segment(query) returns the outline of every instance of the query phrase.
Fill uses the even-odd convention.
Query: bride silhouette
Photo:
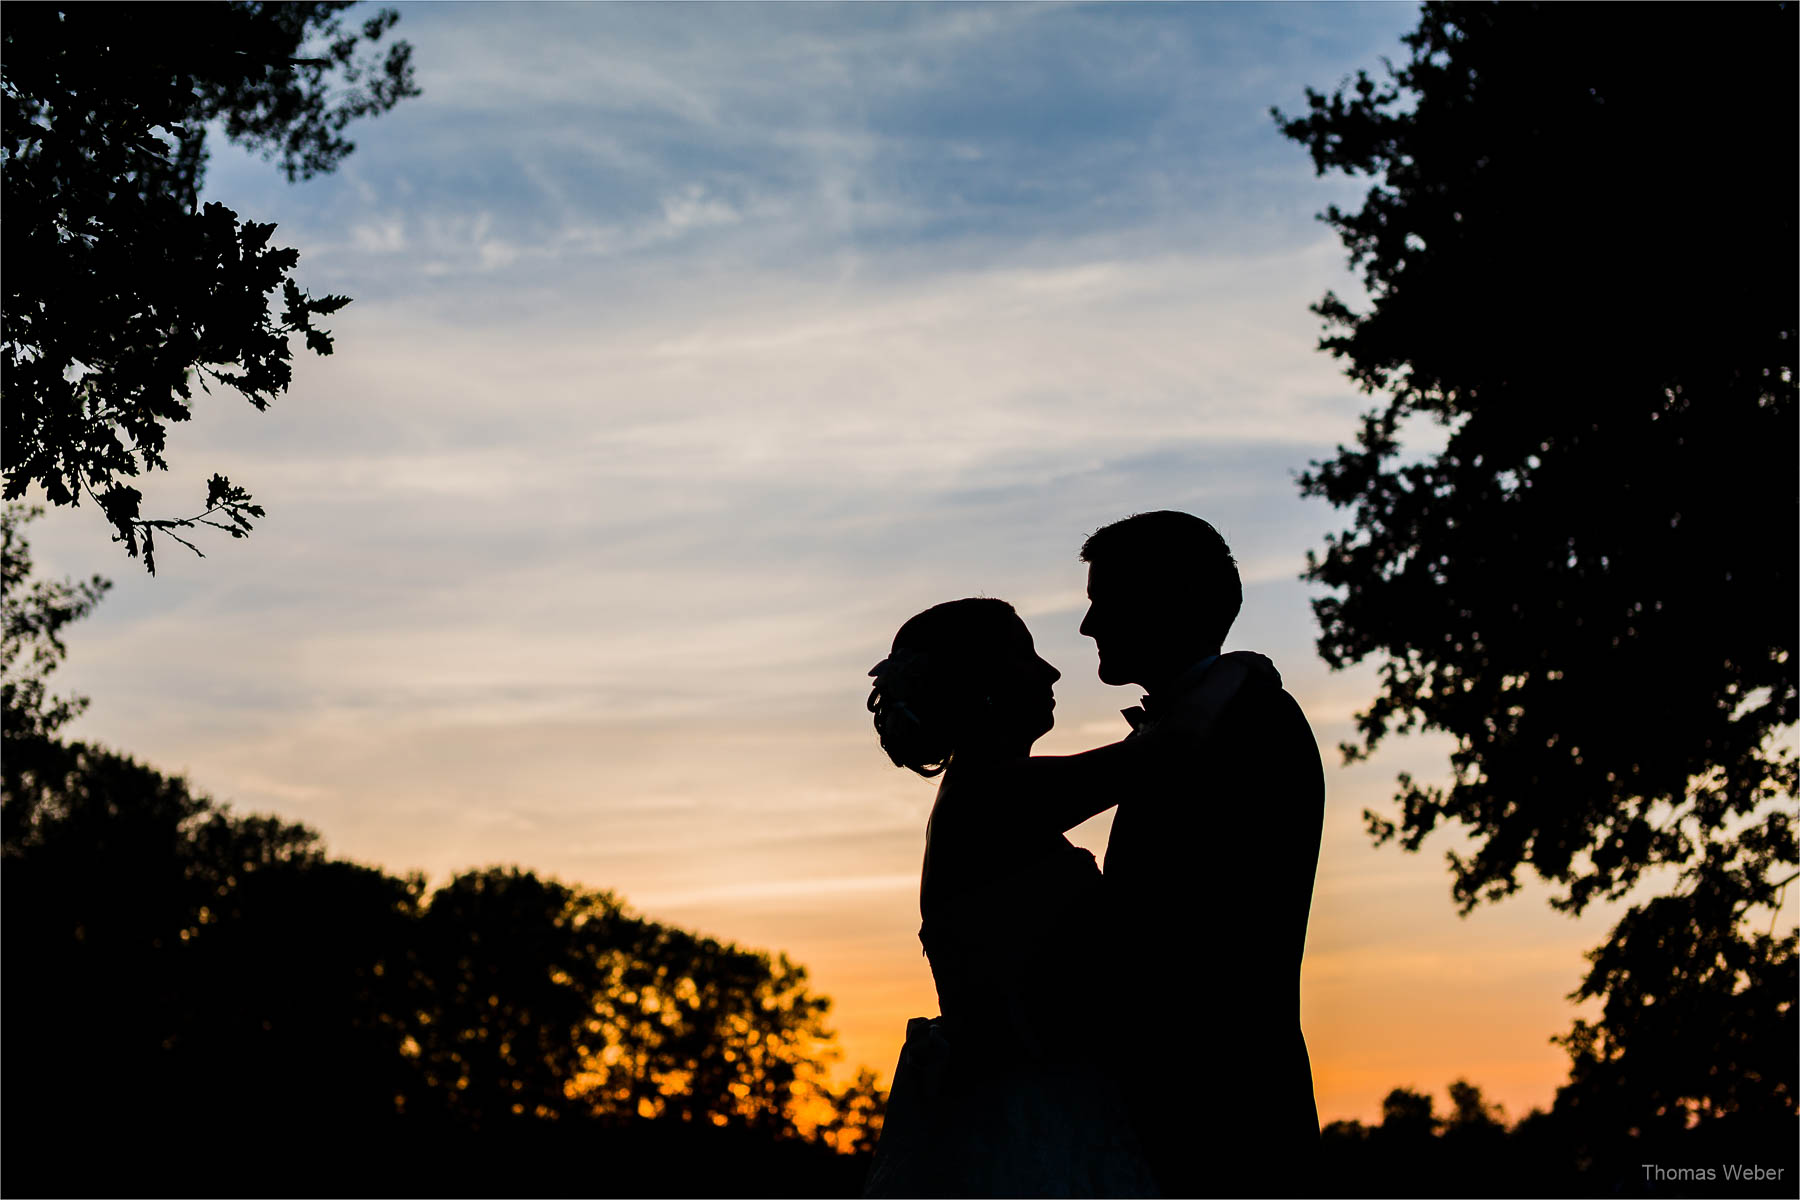
[[[1119,1088],[1119,1031],[1096,1017],[1116,1009],[1117,982],[1094,970],[1110,932],[1106,894],[1093,855],[1070,844],[1063,831],[1113,802],[1111,797],[1035,794],[1024,764],[1034,742],[1053,727],[1055,668],[1037,655],[1030,632],[1009,604],[996,599],[964,599],[934,606],[903,624],[888,656],[869,672],[875,681],[868,703],[883,748],[895,764],[942,781],[927,826],[920,896],[923,946],[936,982],[941,1014],[911,1019],[894,1077],[884,1127],[865,1190],[866,1196],[1147,1196],[1159,1193]],[[1259,656],[1236,653],[1209,672],[1199,702],[1214,713],[1250,680],[1264,687],[1274,670]],[[1104,791],[1109,751],[1095,751],[1089,779]],[[1147,738],[1129,754],[1155,754],[1156,741]]]

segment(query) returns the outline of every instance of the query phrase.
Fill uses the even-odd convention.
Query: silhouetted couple
[[[1210,524],[1184,513],[1154,511],[1099,529],[1084,546],[1090,605],[1080,631],[1097,642],[1100,679],[1146,689],[1125,740],[1078,755],[1029,757],[1032,744],[1053,726],[1055,668],[1036,655],[1030,632],[1006,602],[973,598],[937,605],[905,623],[874,675],[869,705],[882,746],[896,764],[942,780],[928,824],[921,886],[922,940],[938,988],[941,1016],[910,1021],[866,1195],[1032,1196],[1308,1194],[1318,1134],[1310,1067],[1299,1021],[1299,974],[1323,817],[1323,770],[1309,724],[1265,657],[1219,650],[1241,606],[1241,584],[1230,550]],[[1064,832],[1117,804],[1103,872]]]

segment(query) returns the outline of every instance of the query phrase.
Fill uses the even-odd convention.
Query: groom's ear
[[[1139,573],[1132,581],[1130,594],[1132,607],[1140,619],[1160,625],[1184,624],[1192,620],[1199,606],[1191,577],[1178,571],[1150,569]]]

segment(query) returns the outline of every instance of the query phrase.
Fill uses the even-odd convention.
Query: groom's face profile
[[[1151,690],[1187,666],[1195,631],[1180,602],[1184,597],[1172,594],[1167,584],[1107,562],[1089,565],[1087,592],[1090,604],[1079,631],[1094,640],[1099,657],[1098,677],[1107,685],[1137,684]]]
[[[1101,564],[1090,564],[1087,591],[1090,605],[1080,627],[1080,633],[1094,640],[1099,657],[1098,675],[1104,683],[1117,686],[1141,681],[1146,650],[1141,617],[1145,588],[1132,585],[1133,581],[1117,568]]]

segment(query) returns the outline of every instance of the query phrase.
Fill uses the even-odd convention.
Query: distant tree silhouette
[[[97,575],[86,581],[35,579],[25,526],[43,510],[14,503],[0,507],[0,758],[10,779],[30,780],[57,769],[56,734],[87,706],[86,697],[52,695],[48,679],[67,655],[62,632],[72,622],[86,616],[110,588],[110,582]],[[36,817],[42,794],[29,787],[0,809],[0,833],[8,847],[20,840]]]
[[[879,1138],[886,1105],[886,1094],[873,1071],[865,1067],[860,1069],[851,1081],[831,1095],[832,1116],[819,1127],[818,1135],[842,1153],[862,1155],[872,1153]]]
[[[1382,1101],[1383,1120],[1380,1128],[1383,1133],[1397,1139],[1417,1139],[1432,1136],[1438,1132],[1440,1122],[1434,1112],[1434,1101],[1431,1095],[1404,1088],[1394,1088]]]
[[[516,870],[492,869],[459,875],[431,895],[416,932],[419,1007],[409,1028],[415,1040],[407,1051],[418,1058],[426,1093],[414,1105],[440,1103],[464,1125],[476,1131],[517,1116],[556,1119],[582,1110],[567,1088],[581,1068],[580,1044],[604,975],[598,960],[604,942],[575,917],[573,890]]]
[[[131,757],[54,736],[81,700],[50,697],[46,678],[62,657],[64,627],[90,609],[105,585],[34,581],[19,510],[2,517],[6,746],[0,761],[0,941],[8,992],[0,1013],[6,1190],[11,1193],[515,1192],[588,1194],[844,1194],[856,1190],[883,1099],[868,1072],[838,1092],[823,1082],[832,1036],[800,966],[631,914],[614,896],[503,867],[463,873],[431,892],[423,879],[329,858],[315,831],[270,817],[238,814]]]
[[[1585,1112],[1609,1112],[1618,1132],[1745,1113],[1793,1124],[1795,1104],[1794,938],[1749,932],[1769,918],[1800,859],[1795,822],[1796,385],[1796,8],[1756,3],[1716,9],[1430,3],[1385,81],[1361,73],[1331,96],[1309,91],[1307,114],[1275,119],[1326,170],[1374,178],[1361,211],[1326,210],[1368,292],[1361,304],[1329,294],[1314,307],[1329,327],[1322,344],[1364,390],[1388,395],[1364,420],[1357,442],[1302,476],[1302,492],[1354,510],[1354,528],[1330,537],[1305,576],[1335,590],[1315,603],[1322,656],[1335,668],[1376,657],[1382,683],[1345,758],[1367,757],[1391,730],[1436,729],[1455,738],[1447,788],[1400,776],[1397,816],[1365,814],[1373,839],[1415,850],[1440,823],[1461,823],[1476,840],[1473,854],[1448,854],[1461,910],[1514,893],[1522,867],[1557,885],[1562,911],[1626,896],[1650,870],[1674,868],[1669,894],[1629,910],[1575,995],[1606,1001],[1599,1024],[1577,1023],[1567,1040]],[[1443,449],[1416,455],[1402,444],[1415,417],[1436,425]]]
[[[1478,1087],[1466,1080],[1458,1079],[1448,1086],[1450,1109],[1440,1126],[1447,1157],[1454,1161],[1500,1160],[1507,1152],[1507,1129],[1502,1106],[1486,1101]]]
[[[822,1023],[830,1001],[807,993],[805,971],[785,958],[745,950],[675,928],[640,922],[629,954],[619,958],[600,1021],[608,1045],[617,1048],[617,1058],[595,1060],[595,1103],[604,1111],[757,1128],[784,1137],[795,1132],[796,1102],[805,1094],[821,1094],[823,1055],[831,1036]]]
[[[802,1101],[823,1094],[821,1067],[831,1035],[821,1022],[829,1002],[805,991],[805,971],[782,957],[749,951],[632,915],[611,894],[568,886],[514,869],[496,868],[459,875],[428,898],[416,938],[421,1005],[406,1053],[418,1061],[425,1093],[413,1105],[440,1103],[471,1129],[522,1117],[554,1119],[581,1114],[619,1120],[661,1118],[719,1126],[740,1125],[777,1136],[796,1136]]]
[[[1409,1088],[1395,1088],[1383,1099],[1381,1123],[1369,1127],[1356,1120],[1328,1123],[1321,1135],[1324,1180],[1329,1192],[1348,1195],[1513,1195],[1578,1193],[1583,1190],[1570,1163],[1553,1152],[1542,1156],[1520,1153],[1527,1141],[1512,1138],[1499,1107],[1486,1101],[1479,1088],[1463,1079],[1449,1084],[1450,1113],[1440,1117],[1432,1095]]]
[[[154,574],[155,535],[162,532],[199,552],[179,531],[206,524],[243,537],[263,513],[245,489],[216,473],[208,482],[203,513],[187,518],[143,518],[132,478],[149,469],[164,469],[167,426],[191,416],[192,384],[223,383],[263,410],[292,380],[289,335],[302,334],[309,350],[329,355],[333,338],[313,321],[349,303],[346,296],[310,297],[291,278],[298,252],[270,245],[274,225],[242,220],[222,204],[199,205],[209,126],[279,162],[290,181],[330,171],[354,148],[342,133],[355,119],[379,114],[418,92],[405,41],[374,52],[399,15],[388,9],[347,30],[341,14],[351,3],[230,3],[171,5],[22,5],[8,11],[0,57],[0,203],[7,214],[0,235],[7,267],[0,288],[4,333],[0,353],[7,417],[1,437],[6,499],[18,499],[35,483],[54,506],[95,502],[125,545]],[[269,305],[279,290],[279,316]]]
[[[1502,1106],[1486,1101],[1478,1086],[1460,1078],[1449,1085],[1448,1092],[1452,1108],[1443,1125],[1447,1133],[1477,1135],[1490,1130],[1504,1129],[1504,1114]]]
[[[23,738],[52,736],[88,706],[85,697],[54,697],[47,691],[47,679],[67,654],[61,633],[68,624],[89,614],[112,584],[97,574],[85,582],[32,579],[33,565],[24,527],[42,514],[42,509],[9,503],[0,509],[0,717],[0,735]]]
[[[1354,1120],[1329,1122],[1321,1132],[1321,1190],[1324,1194],[1361,1197],[1530,1196],[1793,1195],[1791,1139],[1770,1128],[1761,1139],[1721,1138],[1704,1126],[1663,1130],[1655,1139],[1635,1138],[1595,1141],[1586,1114],[1560,1103],[1551,1111],[1535,1110],[1509,1126],[1499,1105],[1486,1101],[1477,1085],[1459,1079],[1448,1086],[1449,1112],[1439,1114],[1433,1095],[1410,1088],[1395,1088],[1383,1099],[1381,1120],[1373,1126]],[[1645,1176],[1645,1162],[1671,1167],[1706,1167],[1713,1175],[1677,1185]],[[1720,1165],[1731,1161],[1761,1167],[1766,1175],[1737,1179],[1727,1176]]]
[[[1742,883],[1715,884],[1716,866],[1691,888],[1635,907],[1622,919],[1609,941],[1588,955],[1593,967],[1576,996],[1604,999],[1599,1021],[1579,1020],[1560,1041],[1570,1050],[1574,1068],[1558,1103],[1580,1114],[1589,1127],[1657,1139],[1700,1125],[1738,1134],[1737,1141],[1795,1146],[1795,1077],[1800,1050],[1794,1010],[1800,987],[1793,937],[1778,938],[1768,931],[1741,928]]]
[[[415,933],[421,880],[397,878],[373,868],[325,858],[316,835],[298,826],[212,808],[192,830],[192,856],[188,877],[197,899],[179,956],[164,959],[175,1004],[163,1016],[162,1060],[148,1077],[164,1079],[164,1095],[179,1101],[180,1125],[204,1114],[213,1127],[232,1130],[245,1148],[268,1144],[270,1131],[313,1132],[344,1140],[391,1129],[416,1078],[401,1049],[413,1021],[407,964]]]

